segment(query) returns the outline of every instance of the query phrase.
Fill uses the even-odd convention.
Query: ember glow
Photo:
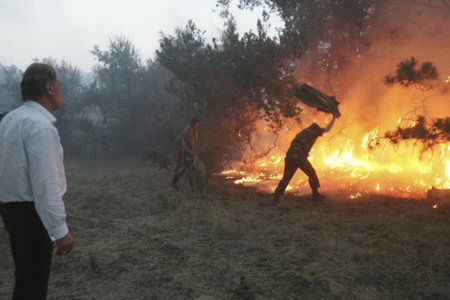
[[[321,191],[341,195],[349,199],[357,200],[371,194],[386,195],[408,198],[423,198],[430,187],[441,188],[450,188],[450,144],[440,145],[431,151],[421,153],[421,145],[413,142],[404,142],[394,146],[386,141],[374,149],[371,144],[377,137],[381,137],[385,131],[394,129],[398,126],[405,125],[413,126],[411,119],[403,116],[406,105],[397,105],[396,109],[387,109],[385,114],[375,122],[368,118],[360,121],[351,118],[356,106],[348,105],[344,102],[341,107],[342,117],[336,123],[335,128],[317,141],[312,150],[309,159],[317,171],[321,184]],[[279,135],[277,145],[268,155],[251,163],[234,162],[230,168],[222,173],[230,180],[239,185],[252,186],[267,192],[273,192],[279,181],[282,177],[284,165],[284,156],[294,135],[315,120],[323,127],[328,121],[329,116],[304,108],[305,120],[303,126],[286,122],[285,128]],[[262,123],[257,126],[257,132],[254,136],[253,148],[263,150],[273,145],[276,136],[267,129],[267,124]],[[299,169],[287,189],[288,193],[303,194],[310,193],[307,177]],[[398,89],[390,99],[404,99]],[[443,112],[448,115],[450,111]]]
[[[450,145],[441,145],[438,155],[427,157],[420,157],[417,148],[404,146],[397,149],[389,145],[381,150],[369,150],[364,143],[367,136],[365,134],[359,144],[356,138],[349,138],[341,148],[329,151],[334,147],[329,147],[326,142],[318,142],[316,147],[311,153],[310,159],[320,176],[323,191],[344,192],[349,199],[357,199],[367,194],[379,193],[390,194],[401,197],[421,197],[433,186],[437,188],[450,188]],[[253,166],[240,163],[236,163],[233,169],[226,170],[222,174],[235,183],[250,186],[269,192],[273,191],[282,176],[284,164],[284,151],[274,150],[272,155],[256,161]],[[306,176],[300,170],[295,176],[286,190],[301,193],[308,193],[309,189]],[[373,135],[375,131],[370,131],[368,135]]]

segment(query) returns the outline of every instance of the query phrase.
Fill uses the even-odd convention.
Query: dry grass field
[[[67,257],[54,257],[48,299],[356,299],[450,299],[450,207],[443,204],[435,210],[429,202],[375,197],[352,202],[330,195],[326,203],[316,204],[303,197],[287,196],[279,206],[273,207],[268,204],[270,196],[245,188],[230,185],[220,178],[212,178],[209,192],[205,195],[191,195],[185,184],[178,192],[169,187],[171,174],[167,171],[160,171],[150,163],[131,159],[116,161],[68,161],[66,165],[69,187],[65,200],[68,213],[68,222],[77,240],[76,250]],[[0,224],[0,299],[10,299],[13,283],[13,264],[9,250],[8,235]]]

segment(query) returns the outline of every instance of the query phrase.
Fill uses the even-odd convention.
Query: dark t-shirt
[[[291,143],[290,147],[287,152],[286,156],[289,157],[296,158],[300,155],[304,155],[308,156],[311,149],[317,139],[325,133],[324,129],[317,126],[315,127],[311,126],[298,133]]]

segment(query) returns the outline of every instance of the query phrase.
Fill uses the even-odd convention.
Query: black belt
[[[1,207],[8,208],[23,208],[28,207],[33,208],[35,207],[35,203],[32,201],[25,201],[23,202],[8,202],[6,203],[0,202],[0,209]]]

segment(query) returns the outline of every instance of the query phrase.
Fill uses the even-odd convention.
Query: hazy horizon
[[[183,26],[191,18],[201,30],[205,30],[207,37],[217,36],[221,29],[224,21],[219,15],[215,0],[195,0],[186,5],[186,1],[178,0],[172,0],[168,1],[158,0],[147,1],[143,0],[99,0],[93,1],[83,0],[75,1],[41,0],[28,0],[16,1],[0,0],[0,36],[3,44],[0,50],[0,63],[8,65],[14,64],[23,69],[31,63],[34,58],[41,59],[47,57],[52,57],[59,61],[63,59],[86,72],[90,70],[95,62],[89,51],[97,44],[103,49],[107,46],[110,38],[115,36],[122,35],[130,39],[140,52],[144,59],[151,58],[159,45],[160,33],[171,34],[177,26]],[[233,6],[232,12],[235,17],[240,33],[256,28],[256,21],[261,14],[261,10],[249,11],[242,11]],[[281,24],[281,21],[274,18],[271,23]]]

